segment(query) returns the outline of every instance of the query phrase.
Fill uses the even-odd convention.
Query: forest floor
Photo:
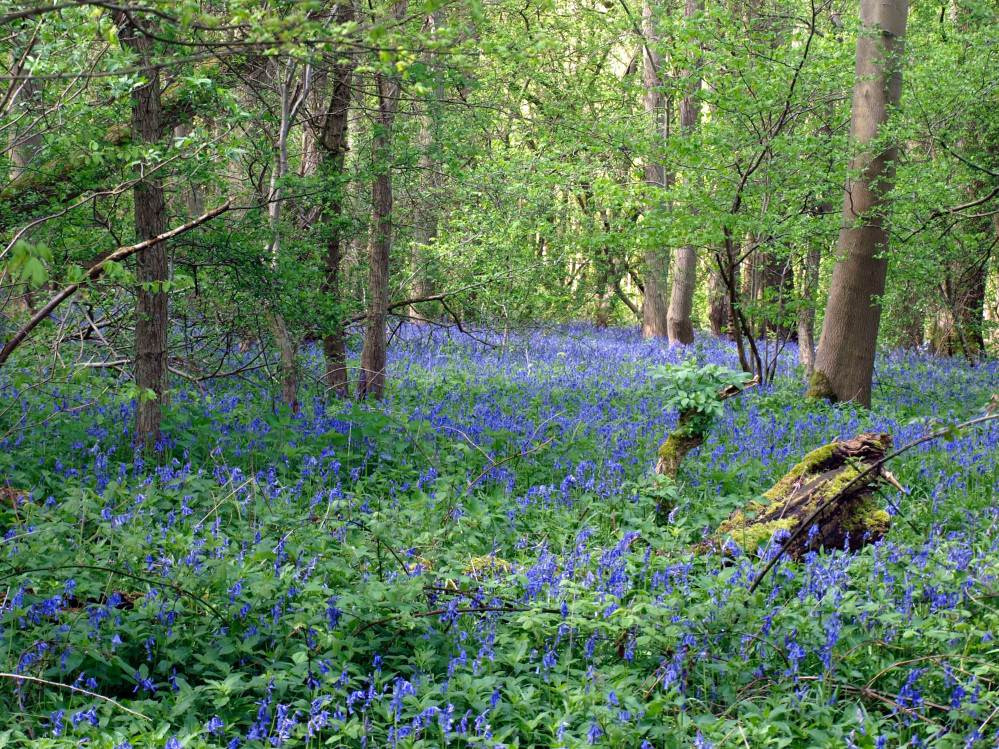
[[[6,665],[0,678],[0,746],[87,747],[583,747],[987,747],[999,740],[999,423],[919,446],[889,466],[908,494],[890,488],[879,496],[894,521],[886,539],[855,554],[834,550],[780,563],[753,593],[748,592],[767,555],[690,554],[689,546],[772,485],[806,450],[865,431],[889,432],[899,446],[945,424],[980,415],[999,386],[999,362],[970,366],[917,353],[886,353],[878,358],[873,411],[807,402],[794,350],[782,352],[775,383],[731,400],[703,446],[686,458],[675,484],[652,475],[657,447],[674,424],[651,368],[687,359],[736,367],[734,348],[707,338],[684,350],[641,340],[634,331],[569,327],[482,343],[453,332],[410,329],[391,348],[389,396],[381,403],[350,404],[323,398],[317,352],[310,352],[299,415],[282,410],[261,370],[199,388],[177,381],[158,457],[142,460],[129,445],[134,403],[117,396],[113,379],[99,373],[51,392],[0,382],[0,474],[11,489],[0,492],[0,641]],[[670,503],[668,518],[657,523],[658,504]]]

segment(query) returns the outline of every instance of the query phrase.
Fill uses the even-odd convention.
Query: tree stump
[[[707,425],[702,423],[699,428],[695,428],[699,414],[698,409],[692,408],[680,413],[677,426],[658,450],[658,457],[655,473],[675,479],[681,463],[688,453],[702,445],[706,435]],[[757,375],[742,386],[731,385],[723,388],[715,395],[720,402],[740,394],[760,383]]]
[[[681,463],[687,454],[702,444],[706,436],[702,432],[694,433],[690,431],[689,426],[696,413],[691,410],[683,412],[680,416],[677,427],[660,447],[658,451],[658,459],[655,472],[675,479]]]
[[[883,458],[892,445],[890,434],[863,433],[852,439],[828,444],[810,452],[763,496],[769,503],[753,502],[729,516],[702,547],[720,549],[730,540],[742,548],[745,553],[754,555],[771,543],[774,549],[789,542],[785,555],[798,559],[810,550],[844,548],[855,551],[882,538],[890,527],[890,517],[873,498],[880,483],[893,481],[889,473],[880,466],[837,497],[859,474]],[[795,532],[821,505],[835,497],[834,501],[811,521],[812,528],[788,541]]]

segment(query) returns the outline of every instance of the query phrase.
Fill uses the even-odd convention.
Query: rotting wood
[[[863,433],[854,438],[827,444],[810,452],[762,496],[768,503],[754,502],[731,514],[705,543],[697,545],[696,550],[723,549],[731,540],[747,554],[756,555],[769,547],[778,548],[786,542],[785,554],[796,559],[813,550],[844,548],[855,551],[882,538],[890,528],[892,518],[874,499],[875,492],[883,482],[898,486],[889,473],[878,464],[892,447],[892,436],[882,433]],[[813,527],[802,533],[796,532],[821,506],[834,498],[811,522]],[[848,486],[872,465],[877,467],[854,486]]]

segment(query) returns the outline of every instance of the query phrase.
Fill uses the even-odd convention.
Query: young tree
[[[661,11],[649,1],[643,7],[643,80],[645,88],[644,104],[646,113],[652,118],[656,146],[661,148],[669,134],[667,130],[669,102],[664,94],[660,57],[653,46],[658,37],[656,16]],[[667,309],[665,299],[668,262],[665,251],[659,247],[650,247],[645,254],[645,277],[643,289],[642,324],[642,334],[644,338],[665,338],[667,334]],[[661,195],[669,185],[665,166],[654,157],[647,160],[644,169],[645,182],[650,186],[653,195]]]
[[[168,382],[168,362],[167,339],[169,323],[168,297],[163,284],[169,280],[168,246],[163,241],[136,256],[136,290],[134,361],[135,384],[142,391],[153,391],[154,399],[139,397],[136,408],[135,441],[147,447],[152,446],[158,438]],[[131,91],[133,100],[131,126],[136,141],[147,144],[152,152],[163,136],[163,111],[158,68],[150,65],[154,44],[153,39],[137,26],[131,14],[121,13],[119,19],[119,40],[136,54],[139,64],[144,70],[145,81]],[[154,176],[141,178],[133,188],[135,233],[138,240],[150,239],[166,232],[167,220],[165,194],[160,178]],[[137,167],[140,174],[152,164],[144,162]]]
[[[861,31],[858,37],[851,122],[851,142],[858,151],[852,162],[844,196],[837,260],[833,272],[821,336],[808,396],[836,401],[855,401],[870,407],[873,370],[881,312],[880,298],[884,291],[887,268],[886,204],[895,173],[896,145],[883,142],[883,131],[893,108],[898,106],[901,97],[904,39],[908,14],[908,0],[862,0],[860,9]]]
[[[693,327],[691,319],[694,295],[696,289],[697,251],[693,244],[685,243],[677,252],[667,320],[668,334],[671,345],[693,343]],[[700,64],[696,62],[683,72],[684,84],[686,88],[680,109],[681,132],[685,136],[692,136],[698,125],[701,102],[699,95],[701,80],[698,70]],[[704,8],[703,0],[685,0],[685,19],[689,24]]]
[[[373,176],[371,195],[372,210],[369,243],[368,301],[364,343],[362,351],[358,396],[381,398],[384,392],[387,345],[386,329],[389,299],[389,263],[392,244],[392,217],[393,201],[392,178],[392,135],[400,94],[400,79],[387,70],[379,69],[373,73],[377,103],[371,148]],[[395,5],[395,16],[401,19],[407,7],[407,0],[402,0]]]
[[[342,301],[343,223],[343,206],[345,186],[345,163],[348,147],[349,117],[352,85],[355,63],[351,55],[338,59],[332,54],[326,62],[331,63],[329,103],[313,121],[315,133],[315,146],[318,152],[318,169],[326,194],[317,220],[324,225],[325,249],[323,257],[324,274],[321,291],[334,308],[334,318],[324,332],[323,345],[326,362],[326,383],[340,398],[349,395],[346,362],[346,331],[340,308]],[[339,3],[335,21],[343,25],[354,21],[354,8],[351,2]]]

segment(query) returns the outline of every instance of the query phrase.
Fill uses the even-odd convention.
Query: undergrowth
[[[831,549],[798,563],[784,562],[750,595],[763,558],[690,553],[689,546],[766,489],[809,448],[868,429],[891,432],[898,446],[959,415],[979,413],[999,384],[999,367],[930,361],[915,354],[881,356],[873,412],[808,403],[789,351],[774,385],[734,398],[672,483],[650,475],[657,446],[676,424],[651,369],[683,359],[733,366],[733,351],[709,340],[686,352],[640,341],[634,332],[566,328],[492,349],[465,338],[411,331],[393,353],[391,393],[382,405],[324,401],[319,388],[305,387],[301,414],[283,412],[265,380],[219,382],[175,391],[158,455],[142,459],[129,446],[133,407],[99,374],[52,392],[6,382],[0,395],[3,476],[0,641],[9,675],[0,678],[0,745],[122,747],[455,747],[993,746],[997,741],[999,590],[998,428],[993,425],[919,448],[892,468],[909,495],[892,490],[880,499],[894,517],[887,539],[854,555]]]

